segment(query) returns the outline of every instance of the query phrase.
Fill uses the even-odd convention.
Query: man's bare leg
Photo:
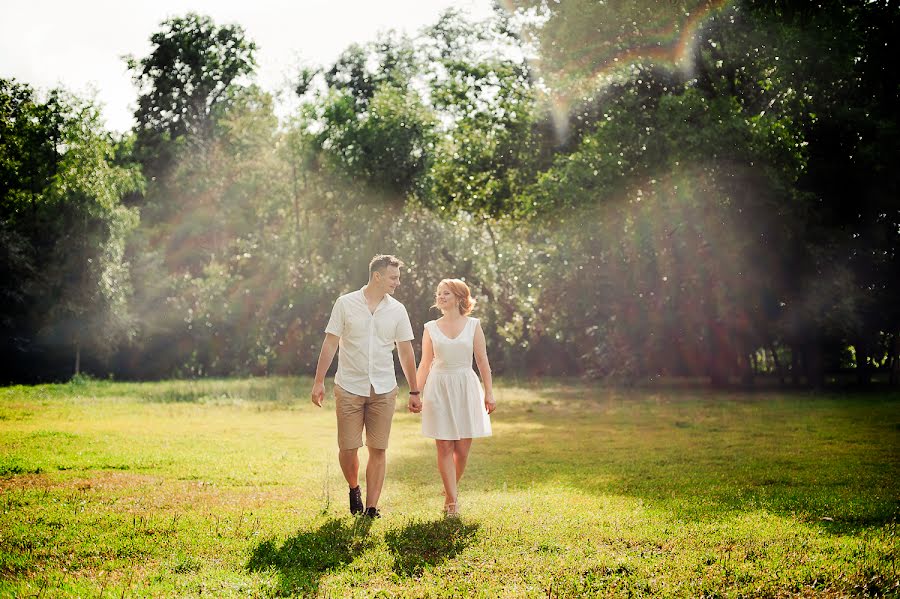
[[[366,470],[366,479],[367,483],[366,494],[366,507],[377,507],[385,478],[386,466],[386,450],[368,447],[368,462]]]
[[[358,486],[358,473],[359,469],[358,448],[344,450],[339,450],[339,462],[344,476],[348,484],[351,489]]]

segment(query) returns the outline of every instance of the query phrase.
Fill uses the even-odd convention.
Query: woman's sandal
[[[450,518],[458,518],[460,515],[458,509],[458,502],[451,502],[444,505],[445,517]]]

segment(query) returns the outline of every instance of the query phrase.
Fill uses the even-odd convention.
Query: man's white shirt
[[[370,312],[362,289],[341,296],[336,300],[325,332],[340,337],[337,374],[334,382],[348,392],[356,395],[369,396],[371,387],[379,394],[390,392],[397,386],[393,357],[395,343],[413,340],[414,336],[408,314],[404,305],[387,294],[372,313]]]

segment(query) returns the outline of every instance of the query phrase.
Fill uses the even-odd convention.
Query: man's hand
[[[420,413],[422,409],[422,403],[419,395],[410,395],[408,402],[408,408],[409,412],[414,413]]]
[[[311,395],[311,400],[317,407],[321,407],[325,392],[324,383],[327,371],[333,360],[335,354],[338,350],[340,338],[334,334],[326,333],[318,361],[314,380],[314,384]]]
[[[316,405],[316,406],[321,408],[325,393],[325,387],[323,382],[316,382],[312,388],[311,399],[312,403]]]

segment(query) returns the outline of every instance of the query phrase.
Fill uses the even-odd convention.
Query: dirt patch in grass
[[[32,490],[45,490],[68,489],[87,490],[92,489],[109,491],[126,488],[149,485],[161,480],[157,477],[124,472],[106,471],[100,471],[89,477],[76,477],[45,473],[37,474],[25,474],[0,478],[0,492],[23,489]]]
[[[100,471],[89,477],[62,477],[46,474],[26,474],[0,479],[0,493],[19,491],[79,491],[89,495],[110,500],[109,508],[115,511],[182,509],[198,511],[216,507],[226,507],[238,509],[252,509],[275,503],[291,503],[303,494],[295,487],[267,487],[223,486],[205,481],[172,480],[154,476],[114,471]]]

